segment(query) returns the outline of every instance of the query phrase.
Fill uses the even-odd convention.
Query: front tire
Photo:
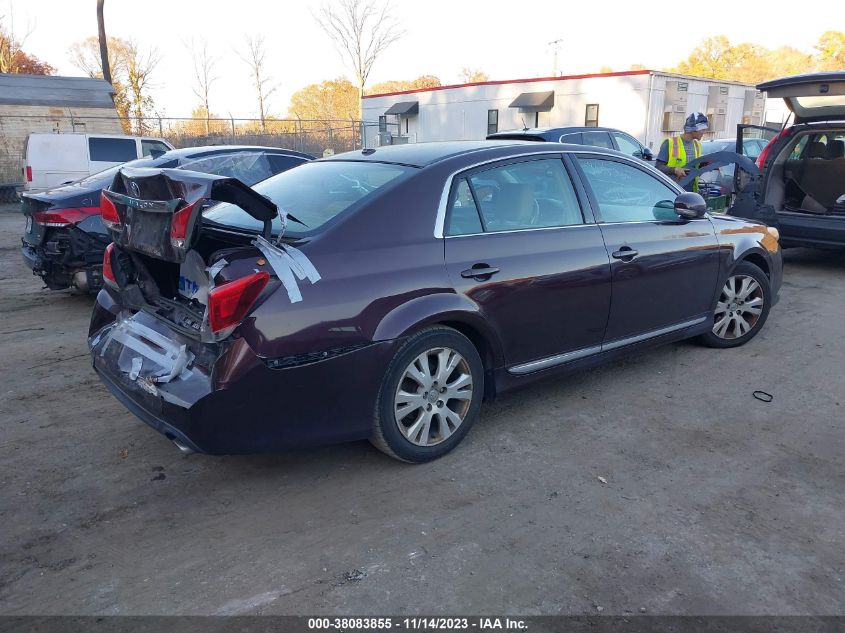
[[[484,370],[478,351],[470,340],[452,328],[444,327],[433,327],[415,334],[401,346],[385,374],[376,407],[374,426],[371,442],[378,448],[392,457],[410,463],[420,463],[436,459],[451,451],[465,436],[478,416],[484,390]]]
[[[749,262],[739,262],[724,283],[714,311],[712,329],[700,337],[699,341],[710,347],[719,348],[728,348],[741,346],[753,338],[760,331],[768,316],[771,304],[772,295],[769,279],[760,268]]]

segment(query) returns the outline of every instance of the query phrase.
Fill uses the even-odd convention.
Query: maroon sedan
[[[707,214],[704,202],[639,161],[612,150],[569,145],[484,141],[424,144],[362,150],[308,163],[249,188],[237,180],[169,169],[123,169],[102,197],[102,214],[113,240],[103,259],[104,289],[99,293],[88,336],[95,370],[127,408],[188,452],[250,453],[367,438],[386,453],[411,463],[432,460],[455,448],[476,420],[482,400],[549,374],[576,371],[648,346],[694,337],[715,348],[743,345],[760,331],[777,296],[783,270],[777,230],[753,222]]]

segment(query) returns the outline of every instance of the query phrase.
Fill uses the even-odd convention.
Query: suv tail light
[[[112,266],[111,259],[114,248],[114,242],[109,243],[104,252],[102,272],[102,276],[105,283],[114,288],[118,288],[118,287]]]
[[[32,182],[33,179],[32,174],[32,167],[28,165],[27,165],[25,169],[25,174],[27,182]]]
[[[92,215],[100,211],[99,207],[82,207],[78,208],[52,209],[46,211],[36,212],[32,214],[33,222],[48,227],[65,227],[77,224]]]
[[[108,228],[112,228],[120,223],[120,221],[116,206],[104,193],[101,193],[100,212],[102,219]]]
[[[761,172],[771,150],[776,143],[787,135],[790,129],[789,127],[785,127],[781,132],[771,139],[761,152],[756,162],[758,168]]]
[[[215,333],[237,325],[241,322],[269,281],[269,275],[265,270],[215,287],[208,294],[208,312],[210,329]]]

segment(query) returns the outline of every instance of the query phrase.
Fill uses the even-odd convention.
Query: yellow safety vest
[[[675,136],[668,139],[668,154],[667,167],[672,168],[685,167],[687,163],[687,159],[683,142],[680,136]],[[700,141],[693,139],[694,151],[694,158],[697,159],[701,156],[702,148]],[[698,193],[698,178],[693,179],[693,191]]]

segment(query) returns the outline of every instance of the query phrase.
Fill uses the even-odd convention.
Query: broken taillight
[[[99,212],[101,208],[95,207],[81,207],[79,208],[53,209],[45,211],[36,212],[32,214],[33,222],[48,227],[65,227],[77,224],[93,214]]]
[[[215,287],[208,293],[208,307],[209,325],[211,329],[215,333],[237,325],[241,322],[269,281],[269,275],[265,270]]]
[[[790,129],[789,127],[785,127],[781,132],[771,139],[763,149],[757,159],[756,164],[761,173],[770,152],[773,147],[779,140],[783,138],[789,133]]]
[[[116,206],[104,193],[101,193],[101,197],[100,212],[102,220],[107,227],[111,228],[119,224],[120,222]]]
[[[188,205],[174,213],[171,220],[171,228],[170,232],[171,242],[175,248],[183,248],[187,236],[188,228],[192,213],[197,202]]]
[[[108,244],[104,252],[102,275],[104,282],[108,285],[114,288],[118,288],[118,287],[112,266],[111,259],[114,248],[114,242]]]

